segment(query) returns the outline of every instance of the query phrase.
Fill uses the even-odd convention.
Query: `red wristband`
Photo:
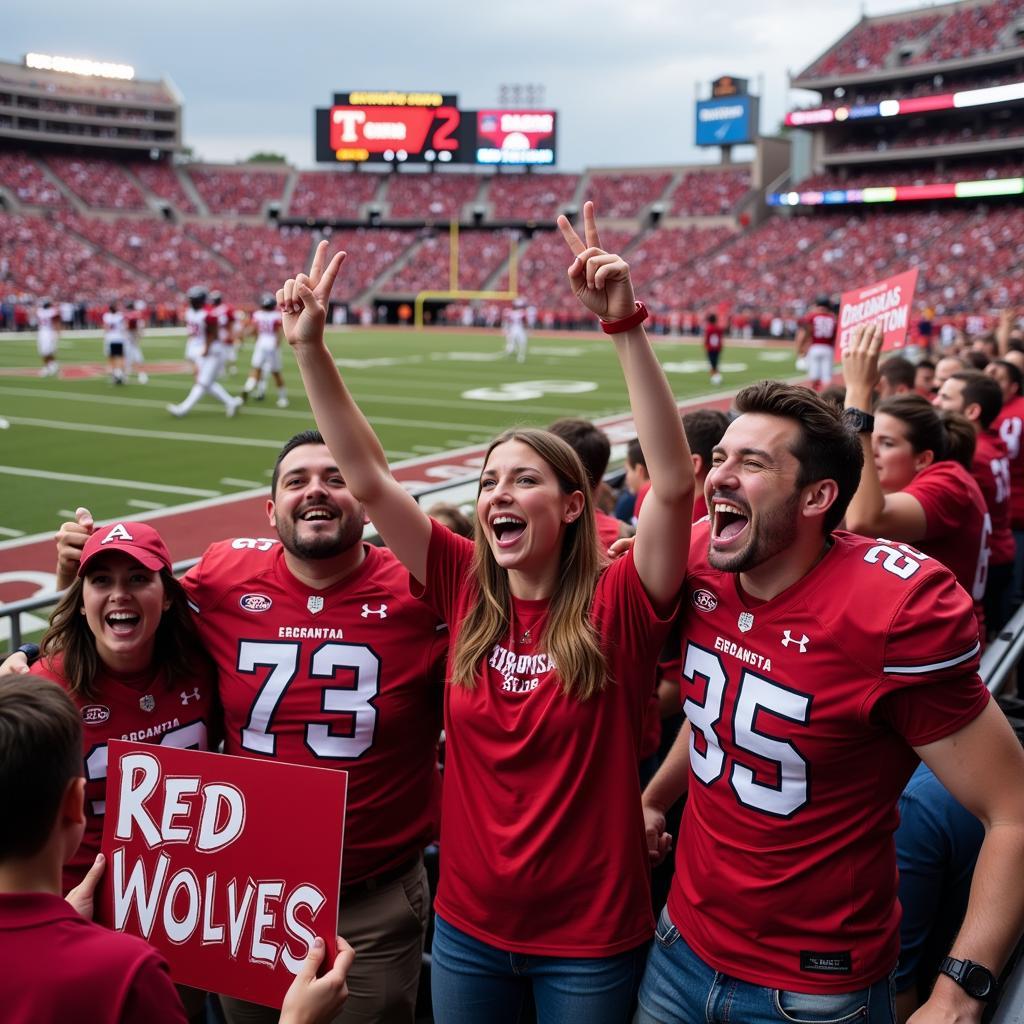
[[[612,335],[626,332],[639,325],[648,319],[650,313],[644,303],[637,301],[635,312],[623,318],[611,321],[599,320],[602,330],[607,334]]]

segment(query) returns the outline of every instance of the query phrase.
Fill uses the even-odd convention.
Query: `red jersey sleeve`
[[[991,697],[978,676],[980,645],[972,602],[950,573],[936,571],[928,573],[908,594],[895,613],[885,633],[882,675],[865,699],[863,708],[873,720],[886,722],[913,746],[920,746],[948,736],[970,723],[985,707]]]
[[[471,575],[474,546],[473,542],[456,534],[432,518],[431,523],[432,529],[428,553],[426,580],[422,586],[410,576],[410,588],[413,595],[424,601],[451,627],[455,626],[454,620],[461,593]]]
[[[912,495],[921,505],[926,517],[926,535],[920,539],[921,543],[955,532],[968,515],[971,502],[969,493],[964,489],[950,462],[934,464],[929,472],[920,474],[904,489],[904,493]]]

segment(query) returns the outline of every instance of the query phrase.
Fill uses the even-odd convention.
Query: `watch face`
[[[985,968],[975,965],[967,971],[963,983],[964,989],[972,996],[979,999],[984,999],[991,993],[993,986],[991,976]]]

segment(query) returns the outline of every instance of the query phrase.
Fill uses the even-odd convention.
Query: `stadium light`
[[[36,53],[27,53],[25,57],[25,65],[31,69],[48,70],[75,74],[88,77],[99,77],[129,81],[135,78],[135,69],[129,65],[93,61],[89,59],[58,56]]]

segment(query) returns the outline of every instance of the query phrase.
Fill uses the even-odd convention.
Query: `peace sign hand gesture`
[[[339,270],[347,254],[338,251],[327,264],[328,241],[323,240],[318,244],[309,274],[301,274],[287,280],[282,288],[277,291],[276,298],[282,317],[284,333],[290,345],[297,348],[322,342],[331,291]]]
[[[569,282],[576,296],[583,305],[604,320],[613,321],[627,317],[634,313],[636,305],[628,264],[618,255],[605,252],[601,249],[593,203],[587,200],[583,208],[585,243],[579,236],[565,216],[558,216],[557,225],[575,258],[568,270]]]

